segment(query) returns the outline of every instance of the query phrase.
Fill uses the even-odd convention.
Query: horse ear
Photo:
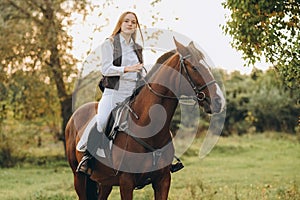
[[[200,59],[204,59],[205,57],[203,53],[204,52],[202,52],[198,49],[196,47],[193,41],[191,41],[188,46],[191,52],[192,51],[194,54],[195,56],[196,54],[199,59],[200,61]]]
[[[193,41],[191,41],[188,46],[194,49],[196,49],[196,48]]]
[[[177,51],[178,52],[182,55],[185,56],[187,53],[188,55],[188,52],[185,46],[183,45],[174,38],[176,37],[173,37],[175,45],[176,45]]]

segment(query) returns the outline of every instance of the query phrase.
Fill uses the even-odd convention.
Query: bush
[[[16,165],[19,161],[24,160],[24,157],[22,156],[18,156],[17,151],[13,143],[12,139],[4,134],[0,133],[0,167],[12,167]]]

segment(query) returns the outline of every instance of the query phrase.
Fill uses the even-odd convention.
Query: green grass
[[[198,152],[201,145],[201,140],[197,139],[182,158],[185,165],[184,169],[172,175],[172,180],[171,189],[169,195],[169,200],[184,200],[199,199],[208,200],[210,199],[223,200],[274,199],[300,199],[300,175],[299,171],[300,161],[300,144],[296,137],[288,136],[282,137],[282,134],[272,133],[266,134],[248,135],[241,137],[233,137],[221,138],[211,153],[202,160],[198,159]],[[42,163],[36,162],[30,163],[34,158],[26,159],[27,163],[23,164],[18,167],[0,169],[0,199],[7,200],[11,200],[20,199],[24,200],[31,199],[77,199],[73,186],[73,177],[70,169],[62,157],[63,147],[58,151],[59,145],[54,145],[56,150],[51,151],[49,147],[50,143],[46,146],[38,149],[36,148],[29,150],[38,155],[39,159],[45,159]],[[134,199],[139,200],[144,200],[153,199],[153,194],[151,186],[148,186],[143,189],[134,192]],[[117,186],[113,191],[109,199],[114,200],[120,199]],[[47,153],[51,155],[47,157]]]
[[[73,189],[72,178],[72,171],[66,166],[61,167],[56,167],[52,168],[46,167],[28,167],[22,168],[2,169],[0,175],[0,189],[1,187],[0,199],[21,199],[19,200],[28,199],[77,199]]]
[[[300,199],[300,190],[296,187],[300,182],[300,176],[298,166],[300,166],[300,147],[299,143],[284,139],[265,138],[265,135],[248,135],[250,136],[238,137],[221,138],[218,144],[206,158],[200,162],[194,157],[190,157],[184,160],[189,162],[183,177],[178,177],[182,180],[176,182],[183,182],[185,176],[185,183],[190,182],[191,186],[189,196],[182,199]],[[184,193],[184,183],[179,186]],[[178,178],[174,177],[174,181]],[[291,198],[289,196],[291,193]]]

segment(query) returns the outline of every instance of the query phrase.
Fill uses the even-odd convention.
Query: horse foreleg
[[[154,192],[155,200],[167,200],[168,198],[169,188],[170,190],[171,177],[170,173],[165,173],[161,178],[157,180],[153,183],[152,182],[152,186],[154,190]]]
[[[112,190],[112,186],[104,186],[100,185],[100,191],[98,200],[107,200],[109,195],[110,194]]]
[[[75,171],[74,176],[74,184],[76,192],[78,196],[79,200],[97,200],[98,196],[98,195],[97,191],[98,187],[97,183],[93,181],[88,177],[85,175],[81,173],[76,173]]]
[[[74,186],[79,199],[80,200],[87,200],[86,187],[86,176],[82,175],[84,174],[76,173],[75,171],[74,176]]]
[[[135,187],[134,178],[135,177],[131,174],[126,173],[122,173],[120,176],[119,180],[120,188],[121,199],[124,200],[132,200],[133,198],[133,191]]]
[[[88,177],[86,177],[86,195],[88,200],[97,200],[98,198],[98,183],[92,180]]]

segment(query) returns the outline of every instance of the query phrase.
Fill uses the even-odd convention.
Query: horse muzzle
[[[215,114],[219,113],[223,111],[223,102],[221,98],[220,97],[216,97],[212,98],[213,99],[207,97],[207,98],[204,99],[201,103],[203,106],[205,112],[209,114]]]

